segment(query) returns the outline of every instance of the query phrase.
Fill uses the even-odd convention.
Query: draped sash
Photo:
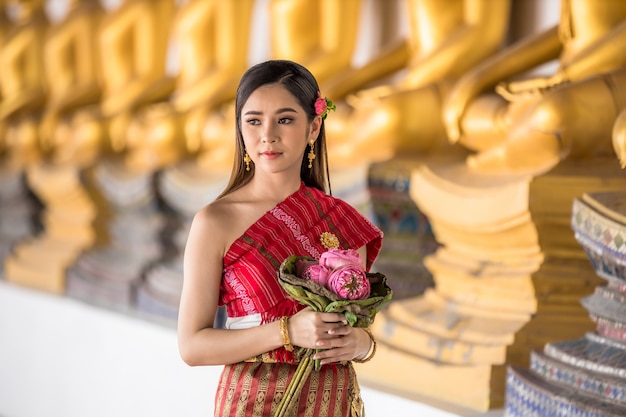
[[[278,282],[277,273],[280,264],[290,255],[318,257],[326,250],[320,239],[323,233],[330,233],[337,237],[341,249],[357,249],[367,246],[366,267],[368,271],[382,247],[382,232],[350,205],[341,200],[328,195],[317,189],[305,186],[303,182],[298,190],[266,213],[243,233],[230,247],[224,258],[223,278],[220,288],[220,305],[225,305],[229,317],[243,317],[258,314],[261,318],[261,323],[273,322],[282,316],[291,316],[303,307],[289,297]],[[269,354],[281,362],[294,363],[292,353],[281,348]]]

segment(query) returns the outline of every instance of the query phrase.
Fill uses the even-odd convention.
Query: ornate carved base
[[[550,383],[527,370],[510,368],[508,372],[506,384],[507,388],[505,413],[505,417],[554,416],[601,417],[618,417],[626,415],[626,408],[615,405],[595,398],[582,395],[576,391],[565,386]]]
[[[626,268],[626,248],[623,243],[626,232],[626,193],[619,191],[606,192],[606,185],[623,179],[604,178],[605,184],[596,192],[582,192],[572,198],[571,225],[575,239],[583,249],[598,277],[604,278],[608,284],[599,283],[597,279],[588,281],[598,283],[593,294],[582,297],[581,303],[597,327],[596,332],[589,332],[582,337],[546,342],[542,352],[532,351],[529,370],[510,369],[507,384],[506,416],[534,415],[539,416],[565,415],[594,416],[626,416],[626,331]],[[567,277],[581,277],[580,273],[572,270]]]

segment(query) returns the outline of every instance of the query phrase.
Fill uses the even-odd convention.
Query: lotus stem
[[[311,357],[307,355],[300,362],[297,367],[293,377],[288,385],[282,398],[274,415],[274,417],[285,417],[289,415],[288,412],[294,405],[295,400],[299,398],[300,393],[313,367],[313,365]]]

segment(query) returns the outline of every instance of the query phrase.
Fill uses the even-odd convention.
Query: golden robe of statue
[[[478,153],[468,158],[469,167],[481,172],[510,172],[539,173],[551,168],[566,157],[592,157],[611,153],[611,130],[620,110],[626,106],[626,77],[620,69],[626,64],[623,46],[626,42],[626,2],[611,0],[562,0],[559,26],[522,40],[482,63],[463,77],[455,86],[446,103],[444,113],[447,131],[452,141],[457,141]],[[518,80],[525,72],[558,58],[558,69],[552,76]]]
[[[6,127],[5,142],[6,164],[18,168],[38,160],[40,152],[37,128],[42,111],[47,99],[47,87],[45,82],[43,58],[43,47],[49,23],[44,12],[44,0],[12,0],[7,3],[15,5],[18,13],[6,36],[5,41],[0,50],[0,66],[2,73],[0,79],[0,89],[2,100],[0,104],[0,119]]]
[[[354,84],[356,79],[362,85],[391,74],[396,76],[382,85],[373,88],[356,91],[347,100],[351,107],[346,110],[338,109],[337,123],[329,118],[328,124],[329,132],[336,132],[329,141],[329,151],[332,156],[344,163],[359,160],[381,161],[396,155],[408,156],[437,151],[449,151],[441,113],[442,103],[449,90],[451,83],[499,49],[506,35],[510,5],[510,0],[454,0],[443,2],[436,0],[407,0],[405,5],[410,27],[408,38],[399,45],[386,49],[377,57],[340,83],[349,86]]]
[[[102,94],[100,62],[96,46],[99,26],[104,14],[98,0],[72,0],[69,4],[68,11],[63,20],[51,28],[46,40],[44,52],[45,69],[50,93],[40,128],[42,147],[53,163],[73,164],[84,167],[93,164],[100,153],[103,135],[102,126],[99,115],[99,104]]]
[[[287,59],[295,61],[308,68],[322,86],[336,74],[350,67],[358,36],[358,25],[361,7],[361,0],[328,1],[290,0],[270,0],[269,9],[270,16],[269,20],[270,30],[271,53],[272,59]]]
[[[114,10],[105,16],[99,38],[99,44],[103,73],[104,92],[101,107],[103,115],[109,120],[110,145],[113,152],[127,156],[149,145],[145,139],[132,134],[130,125],[140,109],[151,104],[164,101],[173,92],[175,83],[173,77],[169,77],[166,70],[167,53],[172,19],[175,9],[173,0],[125,0]],[[147,168],[143,166],[129,167],[135,169],[152,169],[153,161],[147,161]],[[147,159],[157,159],[159,154],[151,154]],[[132,155],[126,162],[132,164]]]
[[[626,168],[626,110],[622,110],[617,118],[613,127],[612,135],[612,139],[613,147],[614,151],[617,156],[622,169]]]
[[[244,0],[233,2],[224,2],[216,0],[191,0],[183,5],[177,12],[172,31],[173,44],[177,45],[179,70],[176,79],[176,88],[168,102],[161,105],[161,113],[153,112],[152,117],[146,116],[141,127],[144,137],[154,138],[151,143],[162,143],[161,151],[166,152],[165,146],[184,147],[184,153],[194,158],[199,165],[215,169],[232,165],[233,148],[231,139],[234,134],[234,121],[229,107],[227,112],[220,108],[234,99],[238,82],[248,66],[248,50],[252,21],[253,0]]]
[[[12,23],[7,13],[5,0],[0,0],[0,50],[4,45],[8,35]],[[0,160],[3,160],[5,151],[5,128],[4,121],[0,120]],[[2,100],[2,85],[0,82],[0,103]],[[0,80],[3,75],[3,70],[0,67]],[[1,57],[1,51],[0,54]]]

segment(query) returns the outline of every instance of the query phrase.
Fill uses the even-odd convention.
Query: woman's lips
[[[266,152],[263,152],[261,155],[266,158],[269,159],[274,159],[280,156],[281,154],[280,152],[270,151]]]

